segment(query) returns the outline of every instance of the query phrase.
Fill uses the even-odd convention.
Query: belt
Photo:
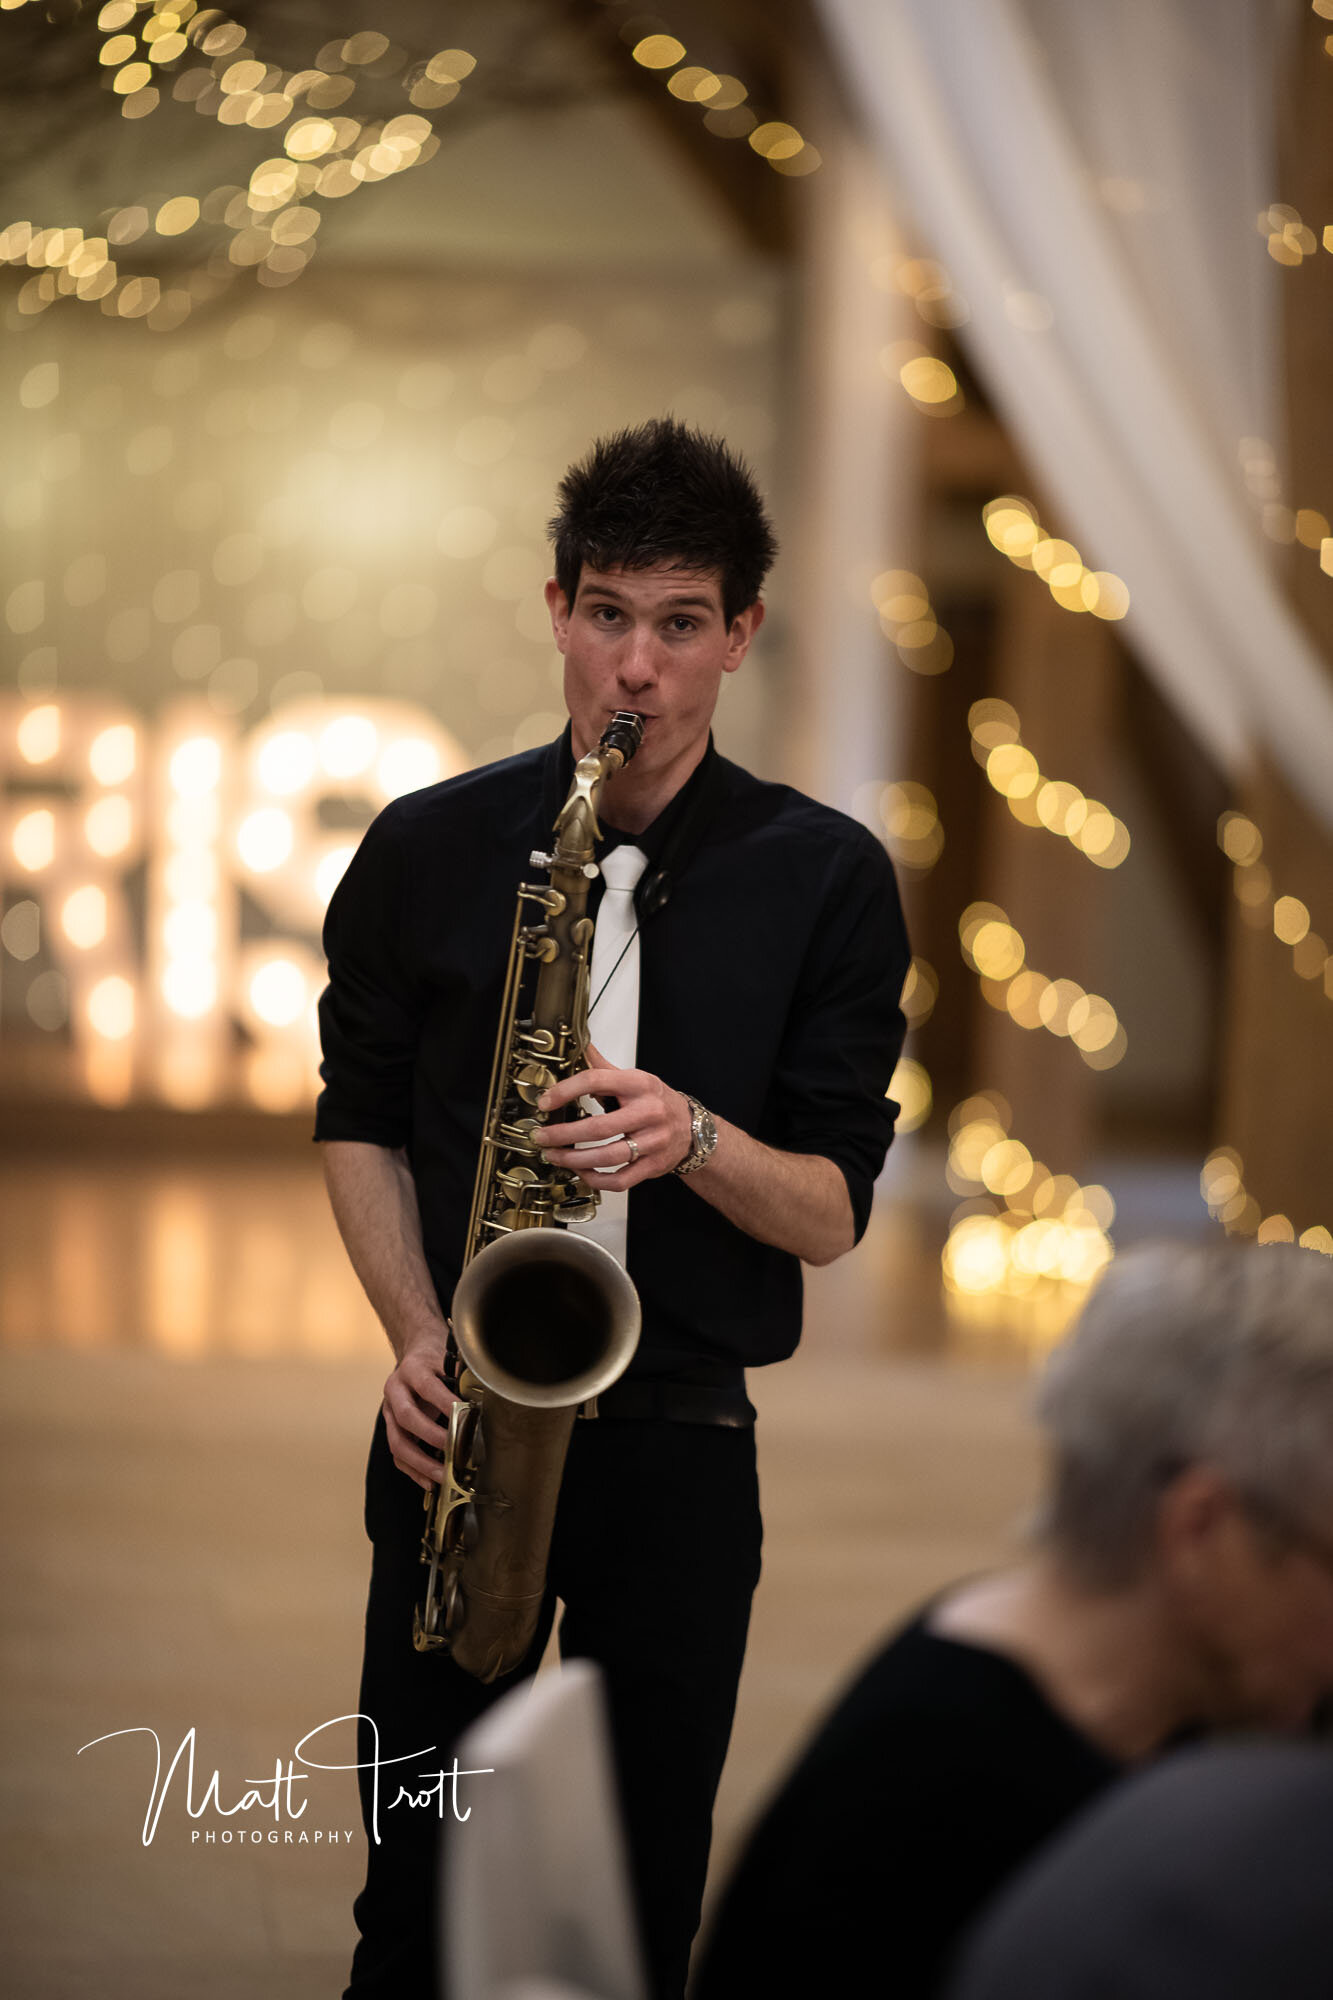
[[[753,1425],[757,1414],[741,1386],[731,1388],[668,1382],[620,1382],[580,1405],[578,1415],[581,1420],[653,1420],[747,1428]]]

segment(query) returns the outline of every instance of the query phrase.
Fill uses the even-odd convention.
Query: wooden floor
[[[307,1731],[354,1708],[367,1555],[360,1522],[361,1466],[385,1368],[382,1338],[350,1275],[325,1208],[316,1161],[303,1157],[223,1162],[37,1159],[0,1164],[0,1305],[7,1597],[3,1700],[4,1786],[0,1868],[8,1938],[6,1992],[25,2000],[334,2000],[344,1979],[364,1853],[352,1782],[342,1772],[312,1779],[301,1828],[327,1837],[306,1845],[191,1842],[191,1831],[228,1824],[211,1811],[193,1823],[174,1789],[150,1845],[141,1838],[155,1769],[152,1735],[110,1733],[156,1730],[165,1769],[191,1727],[196,1734],[196,1800],[216,1767],[224,1806],[273,1773]],[[1019,1346],[952,1334],[941,1313],[933,1227],[907,1202],[884,1203],[856,1256],[811,1278],[806,1340],[795,1360],[751,1377],[759,1414],[766,1553],[733,1744],[717,1811],[714,1885],[751,1814],[833,1693],[888,1625],[943,1582],[1002,1556],[1032,1486],[1035,1459],[1022,1414],[1029,1374]],[[353,1756],[347,1729],[323,1737],[330,1764]],[[275,1823],[253,1807],[234,1818],[250,1830]]]

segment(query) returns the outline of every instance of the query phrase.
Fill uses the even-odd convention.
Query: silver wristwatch
[[[717,1131],[713,1116],[697,1099],[687,1093],[683,1093],[691,1111],[691,1145],[689,1151],[673,1170],[676,1174],[684,1176],[695,1172],[709,1160],[717,1144]]]

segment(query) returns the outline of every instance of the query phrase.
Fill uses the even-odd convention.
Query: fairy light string
[[[428,114],[452,103],[477,63],[467,50],[449,49],[415,60],[379,32],[366,31],[324,44],[311,67],[291,73],[261,60],[242,26],[217,9],[198,10],[193,0],[107,0],[97,19],[103,36],[98,59],[126,117],[143,117],[158,110],[169,77],[172,97],[223,124],[267,132],[285,126],[281,151],[257,162],[245,186],[220,186],[201,199],[183,192],[149,208],[133,203],[112,212],[104,235],[87,234],[81,226],[48,227],[17,219],[0,229],[0,262],[32,269],[17,298],[19,312],[38,313],[66,296],[97,305],[110,316],[145,320],[152,331],[174,331],[200,302],[213,299],[247,269],[269,287],[299,278],[315,255],[322,214],[312,203],[340,199],[431,159],[441,143]],[[152,233],[159,239],[178,239],[207,224],[230,233],[226,249],[209,257],[204,269],[166,287],[154,272],[124,273],[117,255]],[[348,110],[359,86],[395,77],[413,109],[387,117],[359,119]]]

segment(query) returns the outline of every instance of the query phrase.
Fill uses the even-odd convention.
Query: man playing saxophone
[[[561,1651],[602,1665],[645,1952],[655,1996],[679,2000],[705,1878],[713,1801],[731,1726],[761,1543],[753,1423],[743,1371],[790,1355],[800,1335],[801,1260],[824,1265],[853,1247],[864,1227],[897,1109],[885,1095],[904,1035],[898,1001],[909,957],[892,871],[880,843],[853,821],[783,786],[761,782],[715,752],[709,730],[723,675],[739,670],[764,616],[760,592],[776,546],[753,479],[724,444],[665,419],[598,441],[561,483],[548,599],[571,724],[560,741],[393,802],[372,826],[330,904],[325,936],[331,979],[321,1004],[325,1086],[316,1121],[332,1203],[350,1258],[395,1350],[368,1466],[366,1520],[374,1551],[360,1710],[377,1723],[381,1758],[436,1771],[459,1732],[540,1659],[559,1599]],[[421,1490],[437,1483],[451,1405],[447,1314],[461,1266],[516,887],[548,839],[574,770],[620,710],[643,717],[642,747],[604,786],[590,992],[591,1066],[541,1094],[541,1148],[551,1165],[577,1170],[603,1197],[592,1231],[625,1265],[642,1301],[642,1335],[625,1375],[584,1407],[573,1427],[554,1524],[543,1614],[526,1661],[486,1687],[445,1655],[413,1650],[413,1617],[421,1596]],[[428,1814],[384,1812],[356,1913],[361,1931],[348,1996],[432,1996],[438,1825]]]

